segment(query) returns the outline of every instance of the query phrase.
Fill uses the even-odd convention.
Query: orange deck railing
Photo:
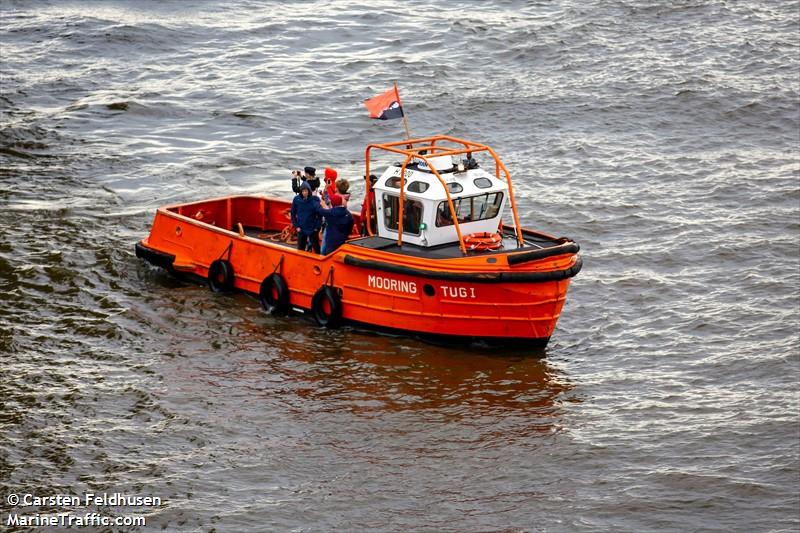
[[[367,198],[371,189],[369,177],[370,173],[370,155],[373,148],[406,156],[401,168],[400,177],[400,193],[398,218],[398,246],[402,246],[405,173],[408,163],[415,158],[423,160],[443,186],[447,196],[447,201],[458,238],[461,251],[465,256],[467,252],[464,240],[449,190],[444,180],[428,159],[428,157],[450,156],[488,152],[495,163],[495,174],[497,179],[501,179],[501,169],[507,184],[517,241],[521,247],[524,243],[514,196],[510,173],[492,148],[486,145],[445,135],[427,137],[386,143],[368,145],[365,152],[366,173],[365,174],[366,192]],[[370,223],[372,206],[367,201],[366,223],[368,235],[374,235]],[[456,147],[437,145],[437,142],[446,142]]]

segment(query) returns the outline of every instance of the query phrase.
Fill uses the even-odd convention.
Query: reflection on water
[[[226,320],[223,315],[214,315],[225,322],[223,329],[235,332],[238,356],[213,360],[193,358],[195,363],[202,365],[203,382],[224,388],[245,386],[271,394],[275,383],[286,385],[304,401],[317,403],[321,409],[347,409],[366,412],[421,410],[430,409],[459,413],[483,414],[519,410],[534,411],[549,416],[557,416],[557,400],[572,388],[545,359],[512,353],[485,353],[434,345],[415,339],[367,333],[347,327],[333,331],[318,327],[309,319],[301,316],[273,317],[261,311],[250,296],[219,297],[199,288],[192,297],[210,300],[233,314]]]

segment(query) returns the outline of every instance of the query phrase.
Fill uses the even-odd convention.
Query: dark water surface
[[[46,495],[103,492],[159,496],[163,505],[142,509],[149,530],[184,531],[406,531],[798,531],[800,527],[800,58],[800,3],[727,1],[479,2],[30,2],[5,0],[0,2],[0,482],[4,522],[10,493]],[[217,296],[202,287],[179,282],[134,258],[133,243],[147,234],[157,205],[242,192],[288,196],[288,171],[304,165],[335,166],[345,177],[361,176],[365,144],[401,138],[402,122],[370,121],[361,101],[388,88],[397,79],[414,135],[447,133],[495,146],[514,176],[524,225],[578,240],[586,266],[574,282],[546,357],[444,346],[344,329],[326,332],[303,320],[267,316],[247,295]]]

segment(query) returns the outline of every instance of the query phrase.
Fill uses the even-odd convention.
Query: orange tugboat
[[[367,146],[365,176],[369,176],[373,151],[399,155],[403,161],[390,165],[373,184],[365,178],[366,192],[374,191],[375,205],[367,205],[365,220],[356,212],[353,233],[341,247],[325,255],[300,250],[282,239],[291,227],[289,200],[256,196],[233,196],[158,208],[149,237],[136,244],[136,255],[173,273],[203,278],[214,292],[238,290],[258,295],[264,308],[273,313],[310,313],[319,325],[331,328],[350,323],[420,335],[517,344],[539,349],[547,344],[564,304],[570,279],[580,271],[582,264],[577,243],[520,227],[510,173],[490,146],[448,136],[436,136]],[[474,156],[480,154],[491,157],[490,173],[479,166]],[[514,224],[503,224],[502,216],[508,201]]]

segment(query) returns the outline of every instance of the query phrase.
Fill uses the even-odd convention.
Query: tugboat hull
[[[532,348],[543,348],[552,334],[566,298],[570,279],[580,271],[581,263],[576,243],[523,229],[525,241],[521,247],[510,232],[501,249],[462,254],[443,246],[431,251],[409,244],[399,246],[393,241],[378,236],[354,237],[331,254],[323,256],[300,250],[276,238],[288,224],[288,202],[279,199],[251,196],[239,196],[159,208],[149,236],[136,245],[136,255],[163,269],[205,279],[214,291],[238,290],[258,295],[265,308],[277,313],[301,310],[312,314],[319,324],[334,328],[348,321],[380,329],[424,335],[528,345]],[[358,227],[361,221],[354,213]]]

